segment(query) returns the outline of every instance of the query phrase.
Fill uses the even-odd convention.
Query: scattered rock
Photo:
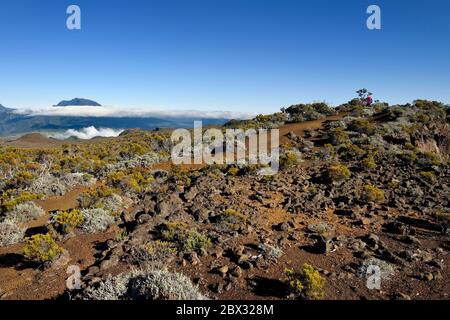
[[[433,274],[431,272],[427,272],[427,273],[422,274],[421,279],[425,281],[432,281],[434,278]]]
[[[200,260],[196,252],[191,252],[192,253],[188,253],[186,256],[187,261],[191,263],[191,265],[195,266],[196,265],[200,264]]]
[[[243,273],[242,269],[238,266],[235,267],[230,270],[230,275],[232,275],[234,277],[239,278],[241,277]]]
[[[218,294],[222,293],[224,288],[223,283],[219,282],[217,283],[211,284],[209,285],[209,289],[213,292]]]
[[[332,242],[328,240],[328,241],[322,238],[320,238],[315,242],[314,246],[314,250],[316,253],[325,254],[332,252],[333,248],[333,244]]]

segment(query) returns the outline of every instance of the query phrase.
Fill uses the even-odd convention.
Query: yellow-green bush
[[[161,232],[161,235],[164,241],[175,241],[180,233],[185,233],[188,227],[187,223],[183,221],[182,221],[174,220],[176,221],[171,221],[164,224],[164,228]]]
[[[421,172],[419,173],[420,177],[429,182],[433,182],[436,181],[436,176],[433,172],[429,171],[425,172]]]
[[[205,249],[209,247],[211,243],[209,238],[205,235],[198,232],[194,229],[188,227],[187,223],[180,221],[173,221],[165,224],[163,229],[160,234],[163,240],[174,243],[178,246],[178,249],[182,252],[187,252],[198,251],[203,248]]]
[[[439,221],[448,222],[450,221],[450,213],[448,212],[439,212],[435,213],[434,217]]]
[[[180,166],[174,165],[171,169],[171,177],[172,181],[181,186],[190,186],[191,184],[191,180],[186,170],[182,170]]]
[[[23,192],[16,190],[8,190],[4,192],[3,192],[0,198],[0,204],[8,210],[12,209],[19,204],[20,204],[43,198],[43,194],[36,194],[27,192]]]
[[[426,152],[421,155],[422,157],[428,165],[439,166],[442,164],[441,160],[438,155],[432,152]]]
[[[99,200],[113,195],[115,192],[115,190],[105,185],[98,185],[100,186],[95,186],[83,192],[82,193],[78,199],[79,205],[83,208],[87,208],[94,207]]]
[[[206,249],[211,245],[211,241],[210,240],[207,236],[200,233],[194,230],[190,230],[186,235],[181,244],[181,249],[183,252],[187,252],[198,251],[202,249]]]
[[[334,145],[338,145],[347,143],[349,141],[349,137],[346,131],[342,128],[334,128],[329,131],[330,139],[332,144]]]
[[[231,208],[228,208],[222,213],[221,218],[221,224],[230,230],[235,231],[239,230],[241,227],[247,223],[247,216],[236,210]]]
[[[26,258],[33,261],[41,263],[51,262],[58,258],[62,254],[63,250],[55,241],[50,234],[36,234],[31,237],[25,238],[26,244],[23,249],[23,253]]]
[[[289,152],[285,152],[280,158],[280,164],[282,168],[285,168],[293,166],[297,164],[298,164],[298,159],[297,155],[293,152],[287,151]]]
[[[149,255],[153,257],[164,255],[172,254],[176,253],[176,250],[170,242],[157,240],[156,241],[150,242],[147,244],[146,248]]]
[[[110,173],[107,178],[108,184],[116,188],[120,188],[125,191],[132,191],[137,193],[141,192],[149,185],[153,182],[153,176],[152,176],[142,168],[134,168],[128,171],[130,172],[117,171]]]
[[[307,298],[317,300],[323,299],[325,294],[324,292],[324,288],[326,280],[320,274],[314,267],[310,265],[305,263],[301,272],[297,272],[291,269],[285,269],[285,282],[289,287],[291,291],[297,294],[301,294]]]
[[[227,170],[227,174],[233,176],[234,176],[238,175],[239,171],[239,168],[238,168],[234,166],[230,166]]]
[[[37,175],[34,173],[30,171],[27,171],[24,170],[17,172],[15,176],[10,182],[12,184],[19,188],[20,187],[29,186],[34,179],[35,179]]]
[[[333,181],[340,181],[348,179],[351,177],[351,171],[345,165],[341,164],[332,164],[328,169],[328,177]]]
[[[340,146],[338,152],[343,156],[349,158],[358,158],[364,155],[365,153],[365,151],[355,144],[350,143],[348,144],[344,144]]]
[[[375,169],[377,165],[376,164],[375,160],[373,156],[370,155],[368,156],[362,160],[362,165],[367,168],[370,169]]]
[[[416,152],[408,150],[398,156],[404,161],[410,163],[415,163],[417,161],[418,157]]]
[[[354,120],[353,121],[349,126],[350,130],[352,130],[360,133],[371,134],[373,133],[375,129],[375,125],[368,120],[369,119],[362,118],[358,118]]]
[[[80,210],[76,209],[75,210],[59,212],[53,218],[54,222],[58,228],[60,228],[62,232],[66,233],[71,231],[73,229],[82,225],[84,221],[84,217],[81,212]]]
[[[365,185],[364,188],[364,198],[366,201],[377,202],[381,202],[385,200],[385,195],[384,191],[372,185]]]
[[[387,185],[389,189],[396,189],[399,185],[400,184],[399,181],[393,180],[391,180]]]

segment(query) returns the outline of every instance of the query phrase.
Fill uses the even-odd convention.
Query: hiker
[[[366,99],[366,106],[369,107],[372,105],[373,100],[371,95],[369,95]]]

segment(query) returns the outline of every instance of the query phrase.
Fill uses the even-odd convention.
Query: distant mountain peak
[[[97,102],[92,100],[81,98],[75,98],[71,100],[64,100],[55,105],[56,107],[75,106],[100,106],[102,105]]]
[[[1,104],[0,105],[0,112],[8,112],[13,110],[14,109],[8,108],[6,107]]]

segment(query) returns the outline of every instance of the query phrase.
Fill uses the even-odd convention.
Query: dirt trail
[[[298,136],[304,136],[305,131],[323,129],[325,122],[330,121],[334,121],[342,119],[345,115],[339,114],[340,115],[335,115],[327,117],[323,119],[309,121],[297,123],[286,124],[280,127],[280,133],[279,131],[280,139],[280,143],[285,143],[290,140],[284,136],[291,132],[292,132]]]
[[[36,204],[42,207],[47,212],[58,210],[68,210],[77,207],[77,199],[82,192],[87,188],[84,187],[75,187],[75,188],[65,194],[66,195],[50,197],[44,200],[36,200]]]
[[[292,132],[298,136],[304,136],[305,131],[310,130],[316,130],[324,128],[324,123],[328,121],[334,121],[342,119],[346,114],[339,114],[337,115],[329,116],[323,119],[302,122],[300,123],[285,124],[279,128],[279,134],[280,144],[284,144],[289,142],[289,139],[285,136],[290,132]],[[159,170],[164,170],[168,171],[172,169],[173,165],[171,161],[154,164],[151,168]],[[203,163],[201,164],[184,164],[180,166],[181,170],[187,171],[192,170],[197,170],[203,168],[207,164]],[[247,138],[246,143],[247,151],[249,147]],[[268,134],[268,139],[270,139],[270,130]],[[267,147],[270,148],[270,140]]]

